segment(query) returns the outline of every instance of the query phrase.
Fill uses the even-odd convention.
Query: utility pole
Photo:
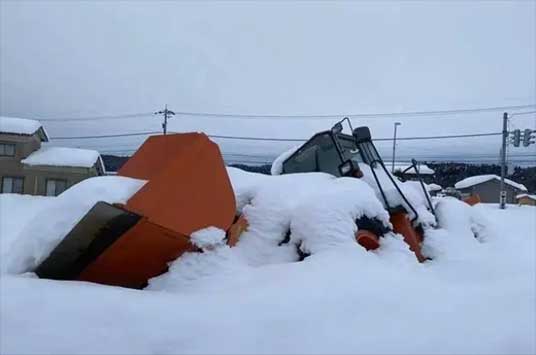
[[[508,135],[507,124],[508,126],[508,113],[504,111],[503,118],[502,144],[501,155],[501,170],[500,193],[500,209],[505,209],[506,197],[506,192],[504,188],[505,184],[504,182],[505,178],[506,170],[506,146]]]
[[[393,174],[395,170],[395,166],[396,148],[397,128],[397,126],[401,125],[401,123],[399,122],[395,122],[394,125],[394,135],[393,144],[392,163],[392,172]]]
[[[169,118],[174,115],[175,115],[175,113],[167,108],[167,103],[165,106],[165,109],[160,111],[155,112],[154,114],[164,115],[164,122],[162,123],[163,133],[165,136],[167,133],[167,124],[168,118]]]

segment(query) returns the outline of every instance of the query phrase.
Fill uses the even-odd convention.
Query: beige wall
[[[528,205],[535,206],[536,204],[536,200],[532,199],[528,197],[523,197],[518,199],[518,203],[522,205]]]
[[[96,176],[102,174],[97,168],[97,163],[91,168],[43,166],[31,166],[22,164],[21,160],[25,158],[34,151],[40,148],[41,142],[37,135],[29,136],[21,136],[4,134],[0,134],[0,142],[12,143],[16,144],[15,157],[0,157],[0,183],[3,176],[14,177],[24,177],[23,194],[46,195],[46,183],[47,179],[58,179],[65,180],[67,184],[67,188],[89,177]]]

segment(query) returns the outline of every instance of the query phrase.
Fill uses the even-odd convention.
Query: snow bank
[[[29,135],[33,134],[42,127],[40,122],[36,120],[19,118],[0,116],[0,132],[4,133],[8,133]]]
[[[2,260],[2,273],[21,273],[32,270],[39,265],[74,226],[98,201],[104,201],[110,203],[124,203],[145,184],[145,181],[125,177],[113,176],[102,176],[84,180],[68,189],[58,196],[46,200],[32,218],[16,236],[14,241],[6,252],[7,257]]]
[[[321,253],[344,245],[355,248],[356,219],[363,216],[378,220],[386,226],[390,226],[389,216],[371,188],[362,180],[351,178],[336,178],[328,174],[320,173],[294,174],[275,176],[266,176],[244,172],[238,169],[228,168],[238,201],[238,207],[249,221],[249,227],[242,235],[240,240],[234,248],[223,246],[209,253],[199,254],[188,254],[178,259],[172,266],[170,272],[150,281],[150,290],[179,290],[184,288],[197,278],[206,278],[240,268],[257,267],[273,264],[293,262],[299,259],[299,251],[308,254]]]
[[[496,180],[500,181],[501,179],[499,176],[491,174],[487,175],[480,175],[469,177],[460,181],[455,184],[455,189],[462,189],[466,188],[486,182],[492,180]],[[517,183],[508,179],[504,179],[505,183],[510,185],[518,189],[523,191],[527,191],[527,188],[523,184]]]
[[[0,270],[4,270],[4,264],[11,256],[9,255],[11,247],[16,241],[20,233],[32,220],[37,213],[48,204],[48,202],[55,197],[36,196],[16,194],[0,194],[0,266]]]
[[[225,231],[215,227],[208,227],[201,230],[194,232],[190,237],[191,243],[203,250],[210,250],[222,245],[226,243],[225,242],[226,232]]]
[[[490,229],[491,222],[475,208],[453,197],[445,197],[439,199],[435,207],[439,229],[432,229],[426,230],[423,248],[424,253],[435,260],[437,258],[456,259],[462,256],[469,259],[473,253],[479,253],[480,243],[484,242],[494,237],[494,232]]]
[[[49,147],[43,146],[42,148],[32,153],[26,158],[22,160],[22,164],[31,165],[58,166],[71,167],[78,167],[91,168],[97,163],[102,164],[100,155],[98,151],[85,149],[62,147]]]
[[[436,199],[440,228],[427,230],[424,247],[433,253],[433,260],[420,265],[399,236],[390,234],[380,240],[381,248],[369,253],[353,241],[354,227],[350,221],[362,212],[386,221],[385,213],[373,189],[362,180],[341,178],[319,173],[272,176],[253,174],[229,168],[233,186],[240,196],[240,206],[251,226],[234,249],[220,243],[223,232],[210,227],[194,234],[195,243],[205,248],[204,253],[187,253],[171,264],[168,273],[153,279],[145,292],[78,282],[62,282],[2,274],[2,296],[0,300],[0,353],[115,354],[140,353],[248,353],[318,354],[323,353],[403,354],[533,354],[536,350],[536,277],[535,262],[536,207],[510,205],[503,211],[495,205],[479,204],[472,207],[450,198]],[[66,200],[59,196],[35,201],[36,215],[16,241],[35,239],[47,247],[54,231],[68,229],[90,205],[82,195],[92,199],[126,200],[144,182],[106,176],[95,181]],[[18,243],[7,255],[18,259],[19,271],[27,271],[34,263],[35,245]],[[7,208],[2,204],[1,218],[16,219],[17,208]],[[298,247],[313,253],[301,262],[295,262]],[[118,192],[126,182],[132,191]],[[0,198],[12,204],[16,197]],[[278,245],[288,235],[288,243]]]

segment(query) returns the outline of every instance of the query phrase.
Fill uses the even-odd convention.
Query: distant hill
[[[435,177],[434,182],[445,188],[453,185],[458,181],[471,176],[487,174],[495,174],[500,176],[500,166],[491,164],[470,164],[451,162],[423,162],[431,168],[435,170]],[[515,167],[513,174],[506,176],[510,179],[516,182],[524,184],[530,192],[536,192],[536,167]],[[109,155],[102,155],[105,166],[108,171],[116,171],[127,161],[129,157]],[[260,173],[269,175],[270,171],[271,165],[263,165],[257,166],[241,164],[231,164],[230,166],[238,168],[246,171]]]
[[[129,158],[128,156],[122,156],[108,155],[105,154],[101,155],[103,162],[107,171],[112,172],[114,172],[120,169],[121,167]]]

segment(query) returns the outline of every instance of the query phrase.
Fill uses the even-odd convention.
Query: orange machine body
[[[77,278],[79,280],[135,288],[142,288],[146,286],[148,279],[166,272],[168,268],[168,263],[173,261],[186,251],[195,251],[196,249],[190,242],[188,237],[177,233],[150,222],[145,217],[125,233],[83,270]]]
[[[480,196],[477,194],[473,194],[468,197],[464,199],[463,200],[463,201],[471,206],[475,205],[481,202]]]
[[[151,136],[126,163],[118,172],[118,175],[147,180],[149,181],[133,196],[127,202],[125,208],[130,211],[146,217],[151,222],[186,236],[197,230],[211,226],[226,230],[230,227],[234,220],[236,207],[234,193],[219,148],[203,134],[193,133]]]
[[[143,288],[149,279],[166,271],[169,263],[185,252],[197,250],[192,244],[189,237],[194,231],[211,226],[227,231],[233,223],[236,209],[234,193],[218,146],[200,132],[149,137],[119,171],[117,175],[147,180],[146,184],[122,206],[97,203],[82,219],[38,268],[35,272],[41,277],[59,279],[73,279],[126,287]],[[241,232],[246,227],[242,226],[237,232]]]
[[[427,258],[423,256],[421,252],[421,242],[423,241],[423,237],[411,224],[411,222],[408,218],[407,213],[403,212],[397,212],[390,215],[390,221],[393,226],[393,231],[402,235],[405,242],[410,246],[410,250],[414,252],[419,262],[423,262]]]

